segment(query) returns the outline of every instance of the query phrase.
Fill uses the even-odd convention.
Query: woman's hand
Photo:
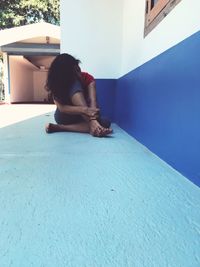
[[[85,115],[91,119],[98,118],[100,109],[98,108],[87,107],[83,107],[83,115]]]

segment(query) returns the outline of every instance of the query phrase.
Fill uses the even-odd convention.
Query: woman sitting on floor
[[[46,132],[49,133],[66,131],[67,132],[76,132],[89,133],[94,136],[99,137],[105,136],[112,133],[109,121],[100,117],[100,110],[97,103],[95,81],[92,75],[85,72],[81,72],[79,65],[80,61],[68,54],[60,54],[55,58],[50,67],[48,74],[47,82],[46,86],[47,90],[51,95],[57,107],[55,113],[55,120],[58,124],[49,123],[46,127]]]

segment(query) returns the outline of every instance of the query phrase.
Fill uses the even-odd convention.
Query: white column
[[[3,69],[4,67],[3,71],[4,73],[3,78],[5,93],[5,101],[6,103],[10,103],[10,83],[9,66],[9,60],[8,55],[7,53],[3,53]]]

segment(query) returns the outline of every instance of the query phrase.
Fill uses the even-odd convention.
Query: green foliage
[[[43,21],[58,25],[59,25],[60,21],[60,0],[4,0],[0,0],[0,29],[10,28],[15,26],[19,26],[33,23]]]

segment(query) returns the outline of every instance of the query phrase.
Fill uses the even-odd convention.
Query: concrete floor
[[[0,105],[0,138],[1,142],[0,157],[0,267],[120,267],[200,267],[200,189],[170,167],[114,124],[114,133],[112,137],[106,138],[94,138],[87,134],[71,133],[59,133],[48,135],[44,132],[44,124],[49,121],[53,121],[52,112],[55,106],[43,105]]]

